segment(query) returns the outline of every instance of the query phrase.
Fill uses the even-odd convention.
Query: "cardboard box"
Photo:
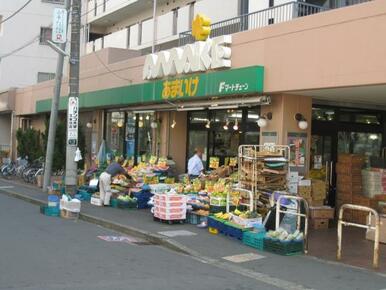
[[[298,186],[298,195],[302,197],[307,199],[311,199],[312,198],[311,191],[311,186]]]
[[[37,186],[40,188],[44,187],[43,186],[43,175],[38,175],[36,178],[37,182]]]
[[[350,164],[341,163],[337,163],[336,166],[336,170],[337,176],[342,175],[346,175],[351,177],[352,178],[357,178],[357,177],[361,178],[361,176],[362,166],[353,166]]]
[[[327,190],[326,188],[326,184],[324,181],[320,180],[312,180],[312,198],[315,200],[324,200],[326,197]]]
[[[310,224],[311,228],[316,230],[327,229],[329,228],[329,219],[311,219]]]
[[[380,215],[380,242],[386,244],[386,215]],[[375,230],[367,230],[366,237],[366,239],[373,241],[374,241],[375,235]],[[374,217],[372,215],[371,225],[375,225],[374,221]]]
[[[339,154],[338,157],[338,163],[355,164],[364,164],[365,158],[363,155],[355,154]]]
[[[362,183],[362,178],[358,177],[359,176],[348,175],[338,174],[337,177],[337,184],[343,184],[348,183],[352,184],[361,185]]]
[[[311,207],[310,208],[310,215],[311,219],[334,219],[335,211],[335,209],[328,206],[314,207],[315,206]]]

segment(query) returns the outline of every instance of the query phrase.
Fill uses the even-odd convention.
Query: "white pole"
[[[152,53],[156,52],[155,51],[155,47],[157,34],[157,21],[156,16],[157,4],[157,0],[153,0],[153,32],[152,49]]]

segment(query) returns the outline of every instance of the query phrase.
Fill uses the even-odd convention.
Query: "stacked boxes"
[[[187,201],[186,196],[177,194],[154,194],[154,217],[163,220],[167,221],[178,220],[185,220],[186,218],[187,205],[186,204]]]
[[[310,224],[311,228],[318,230],[319,229],[328,229],[329,225],[329,221],[334,218],[334,208],[333,208],[326,206],[321,206],[319,207],[310,207]]]
[[[362,192],[362,178],[361,174],[362,168],[364,164],[364,158],[362,155],[350,154],[340,154],[338,157],[338,162],[336,166],[337,183],[336,209],[338,212],[342,205],[347,203],[352,204],[354,195],[360,195]],[[345,210],[344,216],[343,218],[347,221],[353,221],[353,212],[349,210]]]
[[[302,197],[307,200],[309,206],[323,206],[327,191],[325,182],[321,180],[303,180],[299,182],[298,191],[298,195]]]

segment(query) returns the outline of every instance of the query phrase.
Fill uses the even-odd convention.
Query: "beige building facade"
[[[83,57],[81,61],[80,84],[81,124],[92,123],[91,127],[86,129],[87,151],[91,155],[96,153],[102,140],[119,153],[126,154],[130,151],[138,161],[145,154],[156,154],[162,156],[170,156],[176,161],[178,172],[185,172],[187,159],[191,154],[192,148],[199,145],[206,149],[206,161],[213,156],[231,157],[235,153],[228,147],[237,148],[238,144],[253,143],[259,144],[272,143],[287,145],[298,137],[303,143],[300,170],[305,173],[312,167],[314,150],[319,150],[313,142],[316,135],[323,139],[327,134],[314,131],[324,125],[320,121],[325,117],[337,122],[333,126],[340,126],[335,107],[340,107],[341,117],[346,110],[366,110],[382,115],[375,133],[366,127],[363,132],[377,135],[379,146],[383,147],[386,140],[383,117],[386,106],[386,41],[383,35],[386,28],[386,1],[376,0],[365,3],[323,12],[260,28],[232,34],[231,54],[231,68],[218,71],[210,71],[192,75],[184,75],[152,81],[143,81],[142,75],[145,58],[137,51],[125,49],[106,48]],[[13,130],[20,126],[21,120],[28,119],[33,127],[43,130],[45,119],[49,114],[54,81],[47,82],[15,90],[15,100]],[[208,80],[225,78],[243,83],[244,72],[251,80],[250,85],[256,85],[256,89],[243,93],[216,94],[209,90],[198,97],[166,98],[155,94],[163,92],[162,87],[166,82],[180,79],[188,81],[195,77]],[[61,110],[65,110],[68,91],[68,78],[63,78]],[[260,118],[267,118],[266,127],[259,128],[256,122]],[[301,129],[295,115],[307,122],[308,126]],[[324,162],[332,158],[322,152]],[[222,111],[214,109],[212,105],[218,105]],[[262,67],[263,73],[257,73]],[[320,111],[327,114],[318,115]],[[228,130],[223,129],[229,124]],[[232,129],[237,124],[237,130]]]

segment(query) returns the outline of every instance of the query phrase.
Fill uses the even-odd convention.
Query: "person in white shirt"
[[[189,159],[188,164],[188,174],[190,179],[193,179],[198,177],[203,173],[204,169],[203,163],[202,160],[202,155],[203,153],[201,149],[197,148],[195,150],[195,154]]]

